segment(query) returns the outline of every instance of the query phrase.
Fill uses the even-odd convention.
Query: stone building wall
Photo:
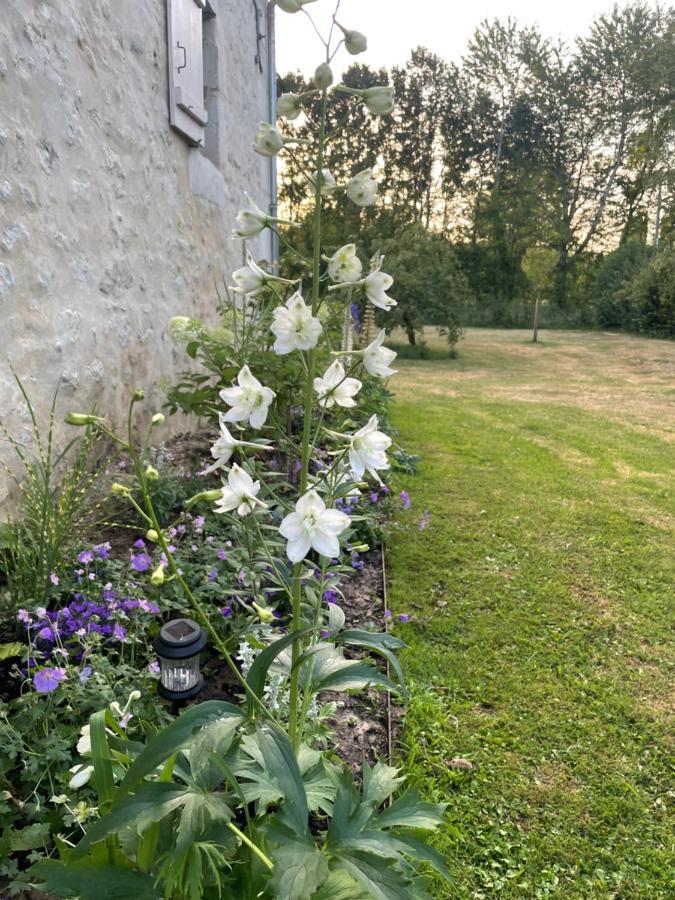
[[[132,386],[146,388],[149,412],[162,406],[164,386],[184,363],[170,343],[167,324],[173,314],[215,321],[214,280],[226,277],[241,261],[241,245],[230,233],[246,190],[263,210],[269,208],[273,181],[268,162],[251,151],[257,121],[269,119],[268,45],[256,32],[267,32],[265,0],[210,0],[216,16],[210,21],[204,68],[209,118],[204,149],[193,147],[169,125],[168,101],[166,0],[0,0],[0,416],[21,440],[29,431],[9,367],[11,362],[44,417],[56,385],[61,384],[61,410],[97,408],[112,420],[121,420]],[[270,248],[260,239],[253,252],[269,257]],[[7,497],[7,486],[0,484],[0,505]],[[256,28],[255,5],[262,15]],[[11,457],[0,443],[0,456]]]

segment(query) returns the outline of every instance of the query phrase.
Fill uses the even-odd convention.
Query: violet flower
[[[42,694],[53,692],[66,677],[65,668],[48,667],[37,671],[33,676],[33,684],[37,692]]]
[[[145,572],[152,566],[152,558],[147,553],[139,553],[133,555],[131,558],[130,567],[137,572]]]
[[[399,495],[403,503],[404,510],[409,510],[411,506],[411,502],[410,497],[407,491],[402,490]]]

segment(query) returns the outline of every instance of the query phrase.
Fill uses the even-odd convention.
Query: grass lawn
[[[442,358],[443,342],[430,336],[431,359],[399,361],[391,419],[405,448],[424,457],[419,475],[400,479],[412,498],[412,509],[401,515],[388,549],[389,601],[394,613],[410,612],[413,623],[396,629],[411,645],[403,656],[413,691],[398,751],[426,798],[449,802],[447,828],[437,841],[454,876],[450,887],[434,882],[437,898],[675,898],[673,819],[667,811],[673,796],[673,625],[675,602],[675,344],[607,334],[544,331],[540,345],[531,345],[527,331],[469,330],[456,359]],[[472,771],[457,769],[456,758],[469,760]],[[419,529],[425,510],[429,513],[427,528]]]

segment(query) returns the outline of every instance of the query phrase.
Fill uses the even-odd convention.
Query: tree
[[[557,253],[550,248],[534,246],[527,249],[522,261],[522,268],[531,286],[535,296],[535,301],[533,323],[533,342],[537,343],[541,300],[550,295],[553,283],[553,279],[558,261]]]

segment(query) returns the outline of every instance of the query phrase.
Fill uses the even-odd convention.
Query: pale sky
[[[405,63],[413,48],[423,45],[445,59],[459,63],[474,29],[482,19],[514,17],[524,24],[537,24],[544,35],[553,38],[561,37],[571,42],[575,36],[584,32],[595,17],[612,9],[614,0],[564,0],[560,2],[544,2],[535,0],[457,0],[342,0],[337,20],[346,27],[360,31],[367,36],[369,44],[367,52],[353,58],[342,50],[335,59],[336,75],[355,61],[361,61],[373,68]],[[321,45],[303,13],[289,14],[277,9],[277,70],[282,74],[295,69],[311,74],[321,58]],[[318,0],[305,7],[324,31],[334,9],[336,0]]]

